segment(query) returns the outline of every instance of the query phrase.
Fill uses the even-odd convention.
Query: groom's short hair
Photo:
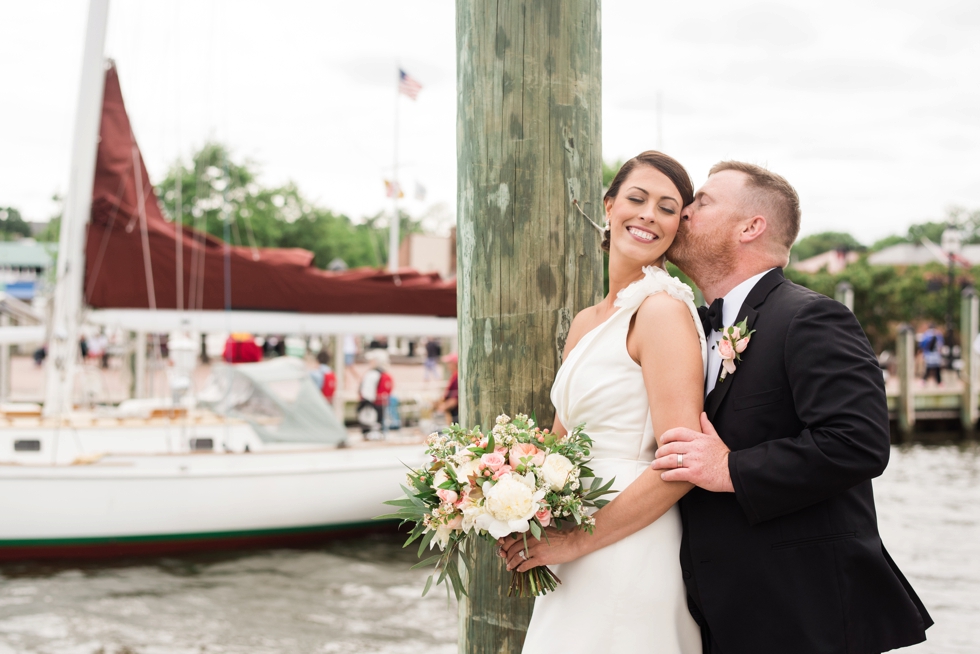
[[[763,215],[767,218],[770,226],[773,230],[777,241],[788,249],[792,248],[800,231],[801,215],[800,202],[798,194],[785,178],[762,167],[754,164],[735,161],[723,161],[714,165],[709,172],[709,176],[725,170],[734,170],[746,175],[746,185],[760,206],[751,208],[752,212],[759,208],[766,210]]]

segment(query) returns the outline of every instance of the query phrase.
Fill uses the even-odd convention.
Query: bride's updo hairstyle
[[[623,183],[632,171],[639,166],[648,166],[656,169],[669,178],[681,194],[682,205],[686,206],[694,201],[694,191],[692,182],[685,168],[673,158],[658,151],[650,150],[638,155],[625,162],[616,174],[604,196],[604,200],[615,199]],[[608,226],[604,230],[601,246],[604,251],[608,252],[610,248],[610,230]]]

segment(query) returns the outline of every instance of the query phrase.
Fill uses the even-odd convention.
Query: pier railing
[[[961,369],[945,377],[941,386],[929,387],[915,377],[915,333],[911,326],[905,324],[900,327],[896,345],[897,383],[890,383],[886,386],[889,414],[897,421],[899,433],[903,440],[908,439],[919,422],[933,420],[959,420],[963,429],[968,432],[973,432],[980,417],[977,394],[980,389],[980,363],[974,343],[980,328],[980,297],[974,287],[967,287],[961,293]]]

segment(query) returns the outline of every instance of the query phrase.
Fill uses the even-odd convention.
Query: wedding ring
[[[519,551],[519,556],[522,560],[527,561],[527,557],[523,549]]]
[[[678,468],[683,467],[683,454],[676,454],[677,458],[676,467]]]

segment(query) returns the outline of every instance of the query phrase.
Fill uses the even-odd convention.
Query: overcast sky
[[[607,0],[603,4],[603,156],[611,161],[657,146],[656,95],[663,96],[663,149],[686,165],[699,186],[713,162],[730,157],[764,164],[787,177],[800,191],[804,211],[803,232],[849,231],[866,243],[903,230],[912,222],[941,218],[950,204],[980,208],[980,1],[838,0],[769,3],[704,0],[697,3]],[[425,203],[408,200],[404,206],[417,216],[438,202],[455,211],[455,4],[448,0],[355,2],[203,0],[111,0],[106,53],[117,61],[123,93],[151,178],[159,180],[179,154],[186,158],[209,137],[228,143],[235,154],[258,162],[265,184],[294,180],[309,198],[356,219],[388,207],[381,182],[392,169],[396,66],[398,62],[425,86],[416,102],[400,98],[402,184],[410,191],[418,181],[429,190]],[[87,8],[85,0],[36,0],[0,3],[0,204],[18,207],[29,220],[44,220],[55,210],[49,196],[65,191]]]

